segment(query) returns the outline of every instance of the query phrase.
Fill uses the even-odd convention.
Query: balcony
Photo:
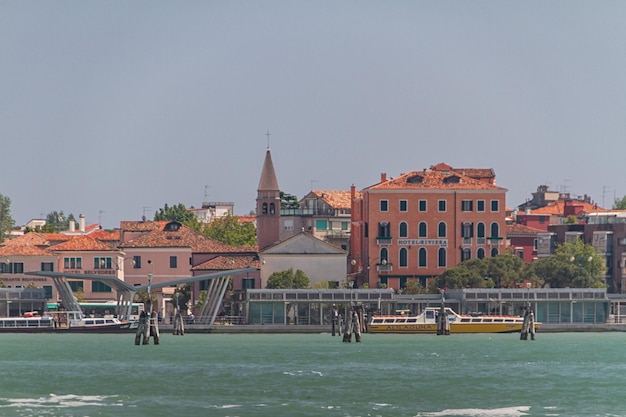
[[[348,230],[327,230],[326,233],[326,237],[329,238],[350,238],[350,231]]]
[[[489,244],[492,246],[502,246],[503,244],[504,238],[502,237],[488,237]]]
[[[392,237],[388,236],[378,236],[376,239],[377,245],[391,245],[392,243]]]
[[[390,272],[393,270],[392,265],[393,264],[386,262],[388,263],[382,263],[376,264],[376,268],[377,272]]]

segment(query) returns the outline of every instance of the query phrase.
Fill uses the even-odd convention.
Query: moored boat
[[[524,322],[524,317],[520,316],[488,315],[460,315],[447,306],[445,310],[450,326],[450,333],[504,333],[521,332]],[[428,333],[433,334],[437,333],[437,319],[441,308],[433,307],[428,307],[420,314],[415,316],[401,315],[373,316],[368,325],[368,333]],[[535,322],[535,331],[542,324]]]
[[[53,331],[55,327],[53,319],[50,317],[30,316],[28,317],[8,317],[0,318],[0,332],[42,332]]]
[[[55,313],[54,317],[48,315],[40,316],[34,312],[29,312],[20,317],[8,317],[0,318],[0,332],[86,332],[101,333],[110,332],[127,331],[131,329],[131,322],[123,322],[116,318],[98,318],[84,317],[81,312],[71,312]]]

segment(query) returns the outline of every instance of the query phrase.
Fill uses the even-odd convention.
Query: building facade
[[[380,182],[361,191],[362,196],[358,198],[353,187],[353,191],[350,273],[358,287],[366,285],[372,288],[384,286],[398,290],[404,288],[409,280],[417,280],[425,287],[429,280],[464,260],[496,256],[504,251],[506,218],[505,213],[505,203],[506,189],[496,186],[493,171],[488,169],[456,169],[444,164],[438,164],[427,170],[413,171],[391,179],[382,173]]]

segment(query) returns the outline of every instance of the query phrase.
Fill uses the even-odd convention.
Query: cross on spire
[[[268,128],[266,135],[267,137],[267,147],[269,150],[270,144],[270,133]]]

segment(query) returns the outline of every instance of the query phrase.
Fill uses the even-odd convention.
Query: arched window
[[[499,224],[495,222],[491,224],[491,238],[495,238],[500,237],[499,234]]]
[[[461,251],[461,261],[465,261],[471,259],[471,252],[469,248],[463,248]]]
[[[275,205],[274,203],[270,203],[269,210],[270,214],[275,214]]]
[[[479,248],[477,251],[477,258],[480,259],[486,258],[485,257],[485,252],[484,248]]]
[[[498,255],[498,249],[496,248],[492,248],[491,251],[491,257],[494,257]]]
[[[381,264],[383,260],[387,262],[388,262],[388,249],[386,248],[381,248],[380,253],[379,260]]]
[[[426,248],[420,248],[418,254],[418,266],[421,267],[427,267],[427,252]]]
[[[378,226],[378,237],[385,238],[391,237],[390,232],[390,226],[389,222],[383,221],[385,222],[380,222]]]
[[[408,253],[407,248],[400,248],[399,255],[399,263],[400,267],[407,267],[408,265]]]
[[[485,224],[481,222],[477,223],[477,238],[485,238]]]
[[[267,203],[263,203],[262,206],[262,214],[267,214],[268,212],[268,205]]]
[[[438,267],[446,267],[447,262],[446,261],[447,254],[446,249],[442,247],[443,248],[439,248],[438,253]]]
[[[420,222],[418,226],[418,237],[425,238],[427,237],[427,223],[425,222]]]
[[[408,237],[408,227],[406,222],[401,222],[399,225],[399,237],[404,238]]]
[[[440,222],[438,225],[438,236],[439,238],[443,238],[447,236],[447,227],[445,222]]]

